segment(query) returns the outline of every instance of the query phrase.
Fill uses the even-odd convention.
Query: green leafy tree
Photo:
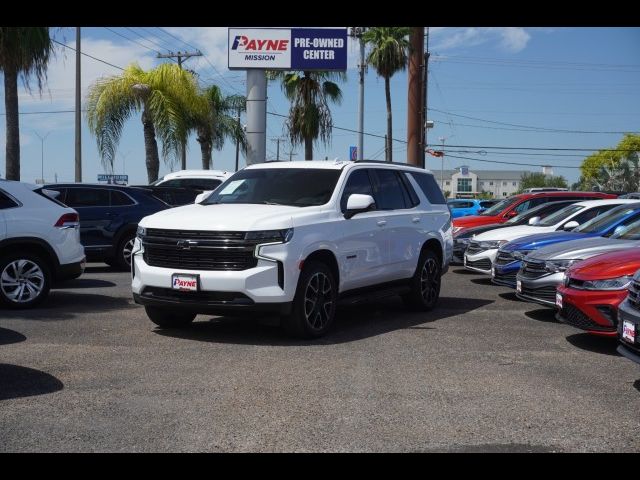
[[[586,182],[597,181],[594,183],[604,183],[606,179],[601,178],[602,174],[608,170],[615,170],[622,161],[640,153],[640,135],[636,134],[625,134],[624,137],[614,149],[607,149],[601,150],[585,158],[580,167],[582,176]]]
[[[363,40],[371,47],[366,62],[374,67],[378,75],[384,78],[387,116],[386,161],[392,162],[392,118],[390,80],[395,73],[406,69],[410,47],[408,36],[411,31],[411,27],[372,27],[363,34]]]
[[[291,104],[286,124],[292,146],[304,144],[305,152],[305,160],[313,160],[313,143],[319,139],[326,145],[330,143],[332,131],[332,119],[329,102],[340,104],[342,100],[342,92],[336,81],[345,81],[346,77],[345,73],[320,71],[316,72],[305,71],[299,72],[268,72],[268,78],[272,80],[280,80],[284,94]]]
[[[217,85],[212,85],[200,91],[195,105],[191,111],[191,128],[196,131],[196,138],[200,145],[202,157],[202,163],[204,170],[212,167],[212,149],[221,150],[226,139],[234,142],[238,142],[242,150],[246,152],[247,144],[246,135],[236,116],[241,111],[246,111],[246,98],[241,95],[233,95],[225,96]]]
[[[568,184],[565,178],[561,176],[551,176],[538,172],[526,172],[521,175],[520,185],[521,191],[531,188],[556,187],[559,188],[568,188]]]
[[[20,155],[18,93],[17,80],[20,75],[26,88],[30,91],[30,80],[33,76],[37,80],[38,90],[41,94],[45,82],[48,62],[53,53],[53,45],[50,38],[48,27],[0,27],[0,70],[4,75],[5,116],[6,126],[6,178],[10,180],[20,180]]]
[[[137,64],[131,64],[120,75],[100,78],[90,88],[87,100],[87,116],[90,131],[96,136],[98,151],[105,166],[112,165],[125,122],[136,112],[142,111],[141,119],[143,126],[147,174],[150,183],[158,180],[159,166],[159,158],[156,134],[162,142],[162,151],[165,162],[176,158],[187,139],[192,111],[198,103],[197,83],[192,73],[182,69],[176,64],[163,64],[149,71],[142,70]]]

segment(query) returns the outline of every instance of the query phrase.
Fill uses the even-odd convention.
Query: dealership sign
[[[347,29],[299,28],[284,29],[228,28],[228,69],[299,70],[347,70]]]

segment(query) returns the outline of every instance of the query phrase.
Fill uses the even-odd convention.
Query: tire
[[[406,305],[413,309],[421,311],[428,311],[434,308],[439,298],[441,283],[441,265],[438,256],[431,250],[423,250],[419,258],[417,269],[410,283],[411,292],[401,297]]]
[[[16,253],[3,256],[0,260],[0,304],[13,309],[21,309],[34,307],[42,302],[47,298],[51,285],[51,270],[49,264],[38,255],[27,253],[21,254]]]
[[[146,313],[150,320],[157,325],[163,328],[182,328],[191,324],[195,318],[197,314],[188,312],[149,306],[145,306]]]
[[[129,232],[124,234],[119,243],[115,254],[115,258],[110,259],[109,265],[110,265],[122,271],[131,271],[131,254],[135,237],[135,232]]]
[[[298,282],[291,313],[282,319],[282,326],[289,335],[301,338],[317,338],[322,336],[330,329],[335,317],[337,298],[337,283],[331,270],[327,265],[321,262],[311,261],[305,263]]]

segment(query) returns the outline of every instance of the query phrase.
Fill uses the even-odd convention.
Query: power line
[[[129,27],[123,27],[126,29],[130,31],[145,41],[153,44],[157,46],[161,49],[166,49],[163,46],[141,35]],[[156,52],[159,53],[161,52]]]
[[[493,160],[489,160],[473,158],[463,156],[459,156],[447,154],[446,157],[449,158],[454,158],[468,160],[489,163],[494,163],[511,165],[526,166],[541,167],[550,166],[547,164],[534,164],[526,163],[510,162]],[[579,169],[582,167],[578,166],[553,165],[554,168],[562,168]]]
[[[185,45],[196,50],[198,49],[198,48],[188,43],[182,39],[168,32],[164,29],[161,27],[155,27],[159,30],[163,32],[173,38],[181,42]]]
[[[113,64],[93,56],[81,50],[81,54],[97,61],[105,64],[120,70],[124,72],[124,68]],[[76,49],[65,44],[54,39],[51,39],[52,41],[53,42],[69,49],[75,52],[77,50]]]
[[[156,53],[160,53],[160,52],[145,45],[112,29],[108,27],[102,27],[113,33],[125,39],[142,47],[148,50]]]

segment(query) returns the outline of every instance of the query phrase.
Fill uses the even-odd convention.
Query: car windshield
[[[202,204],[206,205],[217,204],[256,204],[285,205],[303,207],[318,205],[322,205],[328,202],[334,190],[341,171],[336,169],[290,168],[259,168],[241,170],[232,176],[216,189]]]
[[[508,198],[503,200],[502,200],[488,209],[483,211],[480,215],[485,216],[491,216],[498,215],[504,211],[507,208],[515,203],[519,199],[515,198]]]
[[[550,227],[555,225],[565,220],[573,215],[579,211],[584,209],[585,207],[577,205],[569,205],[540,221],[534,226],[545,227]]]
[[[601,214],[573,230],[576,232],[589,233],[599,232],[610,226],[614,225],[627,216],[635,211],[637,208],[631,208],[628,206],[621,206]]]
[[[505,222],[506,225],[526,225],[530,219],[540,215],[540,211],[546,211],[549,207],[546,203],[538,206],[531,209],[527,210],[512,218]]]
[[[610,238],[614,239],[631,240],[640,240],[640,220],[632,223],[624,228],[618,232],[613,234]]]

